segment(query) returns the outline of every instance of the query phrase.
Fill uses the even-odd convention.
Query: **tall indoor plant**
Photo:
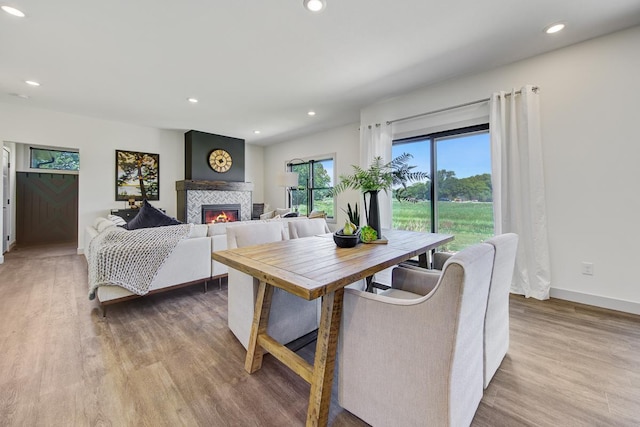
[[[347,189],[354,189],[359,191],[363,194],[366,220],[368,225],[377,231],[377,236],[381,236],[380,215],[378,200],[378,192],[383,191],[388,192],[394,185],[403,187],[395,194],[400,200],[408,182],[429,179],[428,173],[412,171],[416,166],[409,166],[407,162],[413,155],[404,153],[385,164],[380,156],[375,157],[369,167],[365,169],[356,165],[352,165],[354,173],[350,175],[340,175],[340,181],[334,188],[334,193],[339,193]],[[367,195],[369,195],[369,202],[367,205]]]

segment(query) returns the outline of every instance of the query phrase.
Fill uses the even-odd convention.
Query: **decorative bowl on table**
[[[360,239],[360,228],[357,228],[355,233],[351,234],[344,234],[343,229],[336,231],[333,235],[334,241],[338,247],[345,248],[350,248],[354,247],[359,243]]]

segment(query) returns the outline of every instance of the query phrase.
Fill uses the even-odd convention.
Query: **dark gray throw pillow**
[[[149,228],[172,225],[183,224],[174,218],[168,216],[158,209],[154,207],[145,199],[136,216],[123,227],[129,230],[133,230],[143,228]]]

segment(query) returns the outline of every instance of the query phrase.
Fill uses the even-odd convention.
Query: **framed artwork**
[[[131,199],[140,200],[159,200],[159,154],[155,154],[120,150],[116,150],[116,201],[127,201]]]

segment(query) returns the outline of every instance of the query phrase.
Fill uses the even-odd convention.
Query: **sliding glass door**
[[[421,231],[437,232],[455,235],[455,240],[447,246],[446,250],[457,251],[469,245],[485,240],[493,235],[493,210],[491,180],[491,163],[488,124],[446,132],[442,132],[410,139],[394,141],[392,152],[393,158],[405,152],[413,155],[409,163],[416,166],[415,170],[427,172],[431,178],[411,185],[404,194],[405,201],[393,200],[393,228]]]

